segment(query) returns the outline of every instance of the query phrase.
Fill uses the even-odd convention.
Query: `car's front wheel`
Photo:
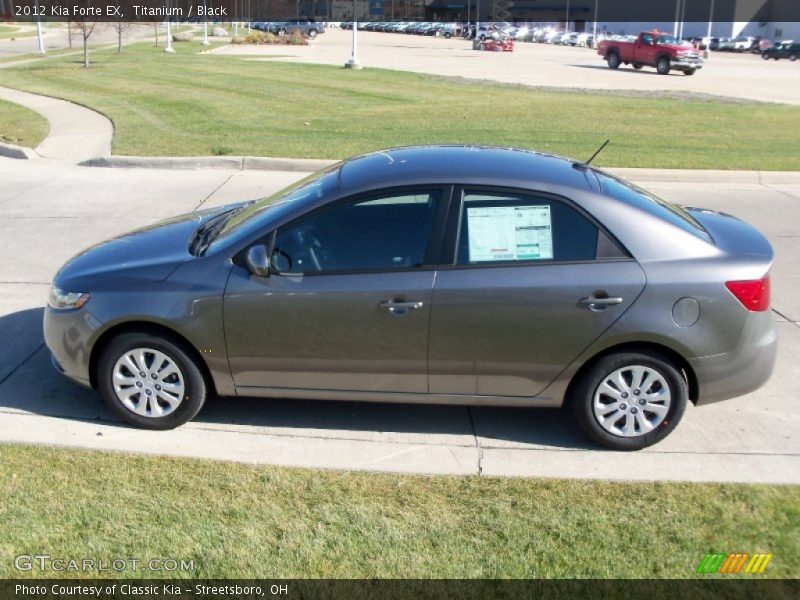
[[[656,443],[668,435],[678,424],[685,410],[688,398],[688,387],[684,378],[670,360],[656,353],[617,353],[603,357],[590,367],[574,387],[570,401],[578,423],[587,435],[597,443],[615,450],[637,450]]]
[[[610,52],[606,57],[607,63],[609,68],[613,69],[617,69],[620,65],[620,59],[618,54],[614,52]]]
[[[127,422],[136,426],[149,429],[162,430],[175,428],[191,420],[203,406],[208,393],[208,388],[202,373],[192,356],[191,351],[178,341],[159,334],[141,333],[125,333],[114,338],[104,349],[99,359],[97,375],[98,386],[106,402],[117,415]]]
[[[314,38],[317,36],[318,32],[314,29],[310,29],[308,33],[308,34],[310,38]]]

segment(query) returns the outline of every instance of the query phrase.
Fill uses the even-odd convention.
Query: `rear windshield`
[[[709,234],[694,217],[681,207],[664,200],[634,185],[602,172],[594,171],[599,181],[604,194],[613,198],[657,216],[686,231],[708,242],[713,241]]]

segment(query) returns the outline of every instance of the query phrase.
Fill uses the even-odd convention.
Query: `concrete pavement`
[[[624,65],[617,70],[610,70],[593,49],[517,42],[514,53],[477,52],[471,49],[471,42],[460,38],[447,39],[423,36],[359,31],[358,45],[359,59],[367,68],[381,68],[526,86],[593,90],[612,90],[640,97],[689,94],[726,97],[739,101],[756,101],[800,105],[800,69],[788,60],[765,61],[758,55],[721,52],[713,52],[702,70],[690,78],[675,71],[665,77],[648,68],[638,71]],[[234,45],[214,49],[214,53],[256,60],[317,63],[342,66],[350,55],[351,32],[330,28],[307,46]]]
[[[299,178],[305,173],[238,170],[91,169],[47,161],[22,161],[0,158],[0,260],[0,382],[0,442],[24,442],[312,467],[432,473],[460,473],[617,479],[800,483],[800,408],[794,386],[800,375],[800,300],[795,293],[800,282],[795,266],[800,253],[800,183],[758,182],[758,178],[701,184],[676,182],[674,173],[660,181],[652,171],[639,183],[670,200],[724,210],[748,219],[766,233],[775,246],[774,301],[781,343],[776,374],[764,389],[738,399],[701,408],[689,407],[680,427],[665,442],[637,454],[608,452],[591,446],[562,411],[221,398],[210,401],[195,421],[175,431],[154,433],[132,429],[117,422],[95,394],[69,382],[52,370],[41,337],[42,310],[51,278],[62,263],[84,247],[131,228],[198,207],[263,196]]]

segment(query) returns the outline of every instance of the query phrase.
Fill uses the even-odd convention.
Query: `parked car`
[[[791,61],[795,61],[800,55],[800,43],[783,43],[770,47],[763,51],[762,56],[765,60],[770,59],[778,60],[782,58],[787,58]]]
[[[752,36],[741,36],[736,38],[734,42],[734,50],[738,52],[748,52],[752,50],[754,46],[757,42],[756,38]]]
[[[636,40],[632,42],[605,40],[598,45],[598,54],[604,58],[611,69],[616,69],[622,64],[632,64],[635,69],[640,69],[644,66],[654,66],[659,74],[666,75],[672,70],[682,71],[686,75],[692,75],[699,69],[703,67],[703,59],[699,52],[686,46],[670,35],[653,31],[651,32],[641,32]]]
[[[477,30],[475,36],[478,39],[482,41],[488,38],[497,40],[501,38],[501,33],[499,29],[493,24],[489,23],[482,23],[477,25]]]
[[[592,34],[584,32],[577,35],[576,40],[576,45],[582,47],[589,47],[593,46],[594,38]]]
[[[130,424],[149,429],[169,429],[191,420],[212,395],[555,407],[568,403],[583,430],[597,442],[620,450],[640,449],[661,440],[676,427],[689,400],[701,406],[750,392],[770,378],[776,355],[776,332],[768,305],[773,248],[759,232],[736,217],[708,210],[678,207],[589,165],[529,151],[476,147],[443,146],[390,149],[343,161],[266,199],[190,213],[133,231],[83,251],[57,271],[44,317],[44,338],[56,369],[77,382],[99,390],[112,410]]]
[[[317,35],[326,32],[322,23],[310,21],[283,21],[269,23],[268,27],[268,31],[279,36],[283,36],[289,33],[297,32],[312,38],[316,37]]]
[[[735,41],[731,38],[719,38],[719,40],[716,49],[718,51],[735,51]]]

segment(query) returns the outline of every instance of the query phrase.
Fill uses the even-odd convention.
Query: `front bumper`
[[[697,377],[699,390],[697,405],[704,405],[744,395],[759,388],[769,380],[774,368],[778,346],[777,331],[770,311],[751,313],[746,321],[736,347],[730,352],[706,357],[690,359],[689,362]]]
[[[51,360],[55,369],[76,382],[87,387],[91,387],[90,369],[90,353],[91,349],[88,343],[97,328],[97,324],[91,315],[85,308],[77,310],[59,311],[46,307],[44,313],[43,328],[45,344],[51,353]]]
[[[700,69],[703,67],[704,63],[703,59],[699,58],[682,58],[671,61],[671,68],[676,69]]]

